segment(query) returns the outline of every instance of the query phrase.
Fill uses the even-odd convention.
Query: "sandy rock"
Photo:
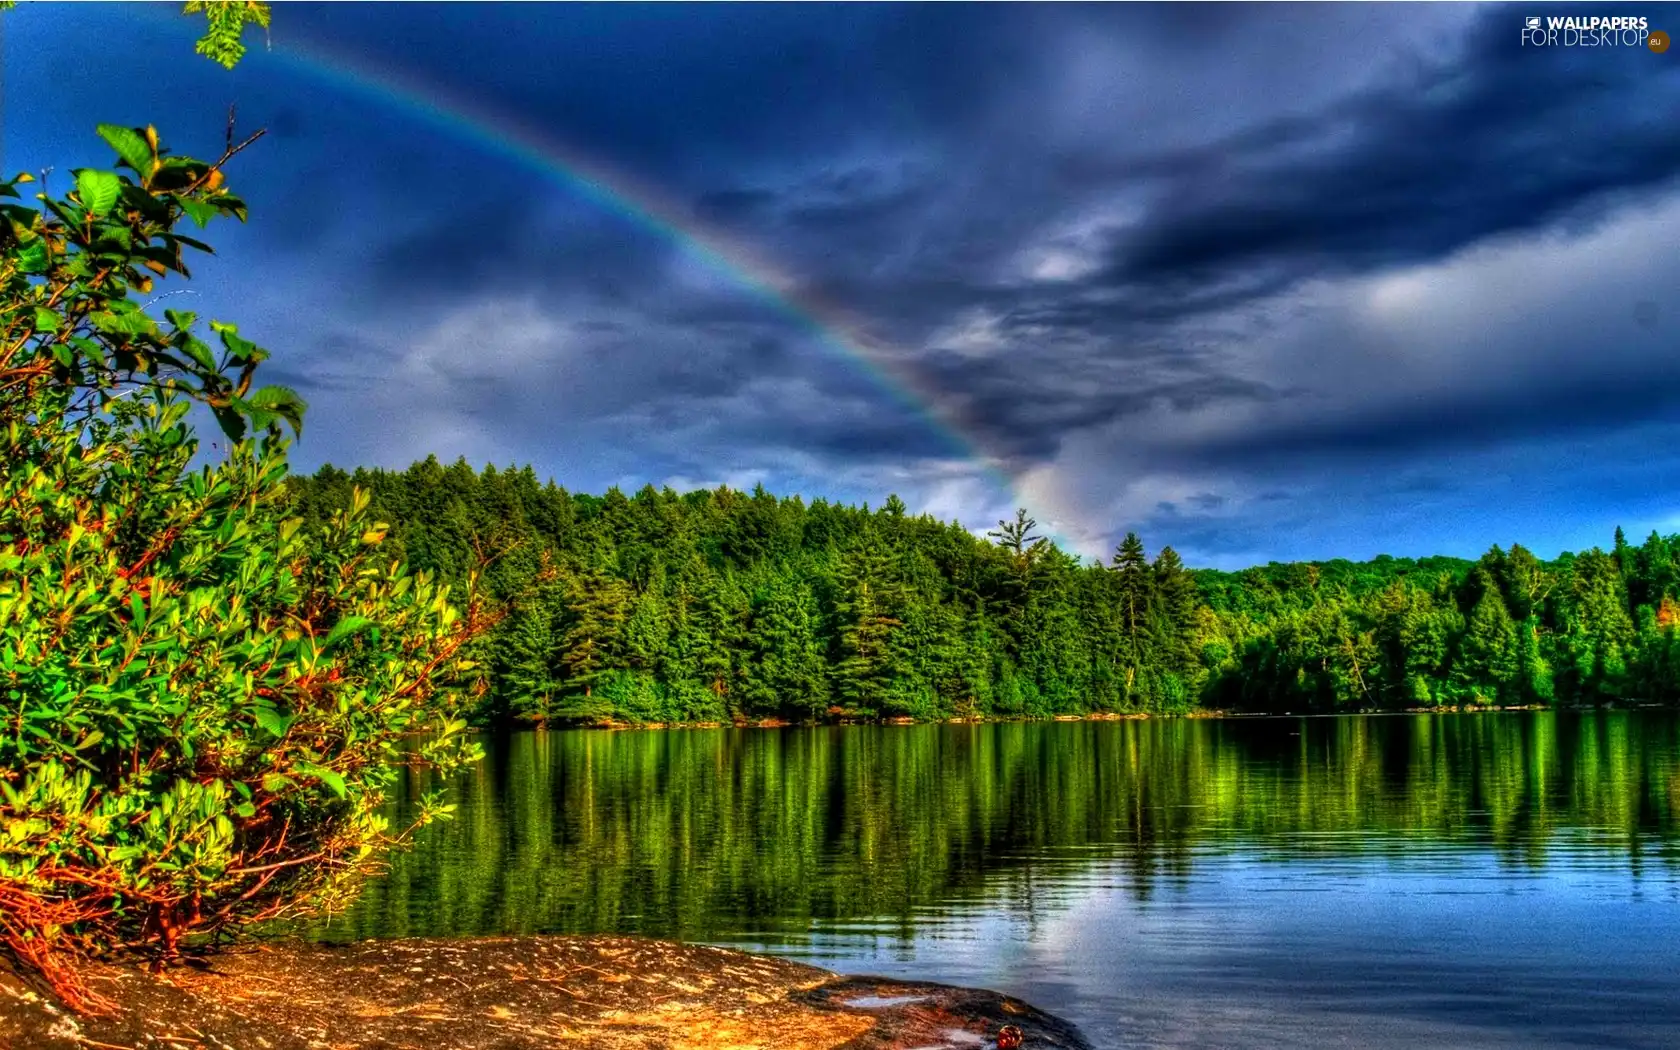
[[[1005,1024],[1024,1030],[1024,1050],[1090,1050],[1074,1028],[1019,1001],[983,991],[837,975],[802,964],[707,946],[618,937],[509,937],[375,941],[342,946],[284,943],[241,947],[155,975],[136,965],[101,964],[87,975],[93,987],[120,1005],[114,1017],[77,1018],[14,975],[0,971],[0,1050],[87,1050],[91,1048],[202,1050],[532,1050],[551,1047],[610,1050],[988,1050]]]

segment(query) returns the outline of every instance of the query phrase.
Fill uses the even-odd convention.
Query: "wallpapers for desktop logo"
[[[1651,30],[1646,16],[1551,16],[1543,18],[1531,16],[1524,19],[1521,37],[1523,47],[1645,47],[1659,53],[1666,51],[1669,41],[1666,33]]]

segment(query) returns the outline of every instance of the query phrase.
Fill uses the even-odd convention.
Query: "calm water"
[[[524,734],[489,742],[485,764],[455,782],[459,819],[431,829],[326,937],[612,931],[694,939],[783,953],[843,971],[907,976],[1007,990],[1078,1022],[1099,1047],[1680,1047],[1680,715],[1640,712],[1575,715],[1550,713],[966,726]]]

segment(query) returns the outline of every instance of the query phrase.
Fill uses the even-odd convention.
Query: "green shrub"
[[[127,171],[80,170],[67,197],[0,205],[0,800],[0,942],[82,1009],[104,1005],[76,977],[75,957],[86,951],[150,944],[173,956],[183,936],[225,933],[250,920],[341,904],[399,834],[379,814],[399,757],[451,767],[471,757],[448,683],[462,662],[457,651],[482,625],[477,612],[456,613],[444,588],[380,555],[385,526],[369,521],[363,493],[317,531],[287,517],[284,425],[300,426],[303,403],[285,388],[252,388],[253,373],[267,354],[228,325],[212,323],[218,349],[197,337],[193,316],[168,310],[161,324],[134,298],[170,272],[185,276],[184,251],[209,249],[176,228],[246,211],[223,185],[222,166],[241,146],[211,164],[167,155],[151,130],[101,126]],[[199,446],[187,417],[194,403],[207,404],[232,442],[224,456],[194,470]],[[0,194],[18,202],[22,177],[0,185]],[[443,813],[427,804],[422,821]]]

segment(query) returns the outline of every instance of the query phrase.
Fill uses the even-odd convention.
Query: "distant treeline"
[[[1290,712],[1477,705],[1675,701],[1680,695],[1679,535],[1600,549],[1543,562],[1520,546],[1492,549],[1478,561],[1441,557],[1275,564],[1234,573],[1187,569],[1170,547],[1152,556],[1129,534],[1106,565],[1087,564],[1037,536],[1024,513],[983,539],[952,523],[909,514],[897,496],[876,509],[729,490],[570,493],[526,469],[474,469],[429,458],[402,472],[324,469],[293,481],[299,514],[313,522],[343,504],[352,485],[367,489],[399,555],[461,588],[477,567],[481,594],[505,606],[508,615],[477,644],[481,721],[716,721],[762,719],[1017,717],[1215,709]]]

